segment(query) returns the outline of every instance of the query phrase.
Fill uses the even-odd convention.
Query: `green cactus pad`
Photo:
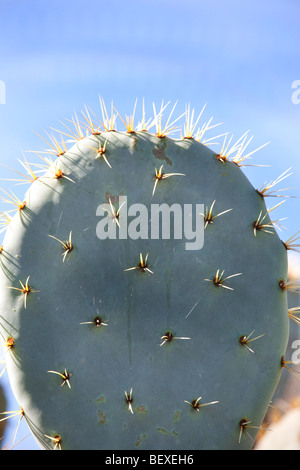
[[[188,135],[176,140],[165,135],[159,127],[156,134],[144,130],[115,131],[112,124],[103,130],[79,136],[73,146],[60,154],[44,175],[34,179],[7,228],[1,255],[0,286],[0,321],[2,341],[12,341],[6,352],[7,367],[12,388],[32,432],[43,449],[249,449],[262,422],[281,374],[289,328],[286,287],[287,267],[287,251],[272,225],[263,195],[254,189],[240,168],[239,161],[216,153],[197,139]],[[203,206],[202,223],[205,244],[200,249],[187,249],[187,237],[151,238],[151,216],[147,226],[139,226],[134,204],[144,205],[150,215],[154,204]],[[103,220],[107,220],[107,230],[115,230],[116,238],[99,237]],[[99,206],[105,203],[111,208],[104,219],[99,214]],[[134,239],[124,235],[131,225],[141,237]],[[127,197],[127,205],[119,206],[121,198]]]

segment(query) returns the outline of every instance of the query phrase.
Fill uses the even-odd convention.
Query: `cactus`
[[[5,397],[3,388],[0,384],[0,408],[1,412],[4,412],[6,409],[6,397]],[[4,433],[6,425],[6,421],[5,420],[3,421],[0,420],[0,450],[3,446],[3,443]]]
[[[116,131],[117,114],[113,110],[110,117],[102,100],[102,124],[93,122],[87,109],[83,114],[85,125],[75,115],[74,130],[66,126],[61,140],[53,134],[49,135],[47,157],[42,156],[45,172],[40,176],[25,159],[26,176],[31,186],[21,200],[12,192],[2,196],[15,207],[15,214],[8,212],[2,216],[3,223],[8,222],[1,252],[0,289],[0,328],[11,386],[30,429],[42,449],[251,449],[283,369],[289,363],[285,358],[289,327],[287,292],[291,287],[287,281],[287,245],[280,240],[270,215],[279,204],[267,210],[265,201],[277,181],[256,190],[240,169],[252,153],[244,154],[249,141],[247,132],[232,147],[225,134],[222,150],[218,154],[208,147],[212,141],[203,137],[211,127],[211,120],[196,132],[198,122],[188,106],[181,137],[177,139],[171,137],[175,121],[171,123],[173,110],[163,126],[164,105],[147,123],[144,116],[139,125],[134,127],[134,115],[123,119],[125,130]],[[184,231],[172,232],[164,238],[153,222],[155,210],[163,203],[165,208],[182,209]],[[204,245],[197,237],[204,233]],[[148,211],[141,218],[141,207]],[[196,219],[197,231],[193,232]]]

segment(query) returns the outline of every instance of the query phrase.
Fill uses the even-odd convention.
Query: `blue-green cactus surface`
[[[110,118],[104,113],[103,125],[97,126],[85,115],[88,131],[74,119],[74,133],[60,143],[52,137],[50,154],[41,161],[47,167],[42,175],[27,164],[31,184],[22,201],[12,196],[16,208],[7,227],[1,254],[0,287],[0,328],[11,386],[29,427],[43,449],[250,449],[264,417],[281,374],[288,338],[289,325],[287,301],[287,249],[278,236],[265,203],[264,192],[255,190],[242,171],[244,137],[230,151],[214,152],[202,139],[203,132],[193,133],[191,122],[187,120],[181,138],[175,139],[168,135],[169,123],[163,128],[161,113],[156,114],[156,132],[148,129],[144,118],[137,129],[133,127],[133,119],[127,118],[125,131],[115,130],[115,114]],[[183,237],[153,236],[153,209],[163,204],[168,207],[204,209],[185,221]],[[192,244],[192,224],[199,220],[198,246]],[[142,205],[147,210],[148,220],[139,211]],[[70,137],[74,141],[69,149],[65,144]],[[204,236],[204,244],[200,239],[200,230]]]

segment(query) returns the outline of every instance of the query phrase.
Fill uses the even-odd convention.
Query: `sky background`
[[[277,188],[293,188],[281,194],[293,195],[274,214],[275,218],[289,217],[283,223],[286,228],[279,234],[284,241],[300,229],[300,104],[293,103],[293,82],[300,79],[300,2],[296,0],[235,0],[158,0],[97,1],[69,0],[0,0],[0,80],[5,83],[5,103],[0,103],[0,164],[21,170],[17,158],[22,159],[22,152],[45,149],[45,144],[36,133],[44,135],[51,127],[62,128],[59,122],[71,118],[75,110],[78,114],[87,105],[100,115],[99,94],[109,107],[112,100],[122,116],[131,112],[138,97],[137,118],[141,117],[141,104],[144,97],[148,116],[152,117],[152,101],[159,107],[162,101],[171,101],[170,107],[178,100],[176,112],[180,116],[188,102],[198,115],[207,102],[202,123],[213,116],[215,123],[225,123],[210,132],[210,136],[230,131],[236,140],[248,130],[254,137],[248,149],[253,150],[267,142],[271,143],[254,155],[249,163],[271,167],[246,167],[242,169],[256,188],[275,179],[292,166],[292,175],[281,183]],[[6,190],[13,184],[1,179],[17,177],[12,171],[0,166],[0,186]],[[6,372],[0,380],[5,384],[9,400],[8,409],[16,411],[19,407],[10,394]],[[34,439],[28,436],[16,449],[37,449]],[[29,433],[24,424],[18,432],[17,441]],[[13,190],[21,199],[26,187],[13,186]],[[9,426],[7,435],[11,436],[18,421],[18,417]],[[269,208],[281,201],[270,197]],[[0,212],[8,207],[0,202]],[[25,154],[30,162],[33,154]]]

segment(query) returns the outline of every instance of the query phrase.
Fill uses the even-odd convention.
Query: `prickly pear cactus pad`
[[[247,133],[232,145],[226,134],[220,152],[210,150],[206,132],[213,127],[210,121],[197,130],[198,121],[187,106],[180,138],[172,137],[176,121],[164,106],[146,123],[144,112],[141,122],[135,127],[133,116],[122,118],[125,130],[117,130],[117,112],[108,113],[101,99],[102,117],[95,124],[87,107],[80,120],[77,114],[60,134],[49,134],[47,149],[38,163],[24,162],[24,179],[31,184],[21,200],[12,192],[1,192],[7,207],[1,218],[7,226],[0,257],[0,328],[11,385],[24,417],[40,446],[47,449],[250,449],[264,417],[284,366],[289,327],[287,300],[287,250],[291,247],[280,240],[265,202],[276,181],[256,190],[241,169],[250,154],[245,151],[249,142]],[[174,217],[168,231],[162,224]],[[161,216],[161,226],[157,226],[157,213]]]

